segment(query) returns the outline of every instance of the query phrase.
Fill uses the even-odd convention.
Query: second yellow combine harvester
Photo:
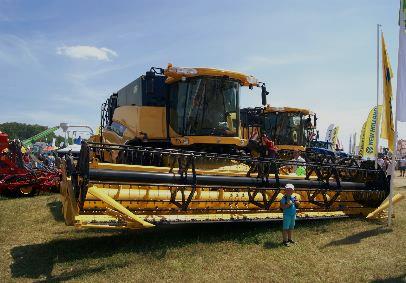
[[[77,165],[67,161],[62,185],[63,209],[66,223],[77,227],[122,228],[141,229],[164,223],[187,222],[262,221],[281,219],[282,215],[279,206],[284,184],[291,183],[295,185],[297,198],[302,200],[298,218],[321,218],[366,215],[372,211],[388,196],[388,185],[383,171],[372,169],[365,163],[348,166],[307,162],[298,164],[293,161],[250,156],[246,151],[247,139],[242,138],[240,118],[240,87],[262,87],[263,104],[265,104],[267,92],[264,84],[257,81],[254,77],[235,72],[208,68],[179,68],[168,65],[167,69],[154,68],[110,97],[102,108],[101,130],[99,135],[92,137],[91,141],[83,144]],[[298,176],[294,174],[283,174],[285,166],[303,166],[312,172],[311,176]],[[255,166],[255,173],[248,177],[247,172]]]

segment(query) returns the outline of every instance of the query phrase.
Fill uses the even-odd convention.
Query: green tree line
[[[0,131],[6,133],[9,137],[9,139],[15,139],[24,140],[33,137],[33,136],[42,132],[48,129],[49,127],[36,124],[29,124],[14,122],[8,122],[4,123],[0,123]],[[58,146],[64,139],[63,137],[55,135],[55,133],[52,133],[45,137],[37,141],[48,142],[52,142],[53,138],[56,138],[56,145]]]

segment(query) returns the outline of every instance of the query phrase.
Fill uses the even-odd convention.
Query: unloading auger
[[[296,163],[291,161],[265,158],[256,158],[246,155],[237,155],[190,151],[181,149],[84,142],[76,166],[69,159],[63,171],[63,181],[61,187],[64,213],[66,224],[81,227],[142,229],[165,223],[242,221],[262,221],[277,220],[283,218],[278,204],[283,195],[281,191],[286,183],[292,183],[296,186],[295,195],[301,202],[298,219],[347,217],[352,216],[366,216],[381,204],[388,194],[389,188],[383,171],[374,169],[365,161],[350,165],[311,163]],[[304,166],[309,173],[305,176],[283,174],[285,166]],[[210,164],[228,164],[212,170]],[[110,162],[114,160],[121,163]]]

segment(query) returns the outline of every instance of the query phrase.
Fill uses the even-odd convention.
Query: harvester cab
[[[241,110],[242,137],[244,138],[251,139],[254,135],[261,136],[264,134],[274,142],[278,149],[279,155],[282,158],[291,156],[291,152],[295,150],[304,151],[310,144],[313,140],[317,139],[316,123],[317,119],[316,115],[312,112],[306,109],[287,107],[270,107],[269,105],[265,107],[249,108],[245,108]]]
[[[170,63],[166,69],[158,68],[153,68],[149,71],[114,94],[103,104],[100,135],[91,139],[105,143],[135,145],[146,145],[167,148],[173,147],[194,150],[204,150],[222,153],[232,152],[234,149],[246,146],[247,140],[241,139],[239,134],[240,130],[240,86],[253,87],[261,87],[266,92],[265,85],[252,76],[230,71],[207,68],[185,68],[173,67]]]

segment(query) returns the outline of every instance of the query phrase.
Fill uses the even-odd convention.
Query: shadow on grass
[[[165,258],[168,249],[179,247],[194,243],[215,243],[232,240],[242,244],[261,244],[261,235],[280,229],[278,223],[215,223],[211,224],[181,224],[164,226],[147,230],[117,232],[113,234],[100,236],[94,234],[76,239],[58,239],[44,243],[14,247],[10,250],[13,262],[10,266],[12,278],[28,278],[37,279],[45,277],[49,280],[57,280],[52,275],[53,266],[58,263],[71,263],[75,265],[77,261],[109,257],[115,254],[137,253],[159,259]],[[85,269],[63,274],[63,278],[73,279],[84,274],[90,274],[101,270],[97,269]]]
[[[11,191],[7,190],[2,190],[4,191],[0,192],[0,201],[6,201],[4,200],[14,199],[16,198],[15,195],[12,194]]]
[[[69,239],[58,239],[43,243],[15,247],[10,251],[13,261],[10,266],[12,278],[24,278],[39,279],[44,277],[48,280],[62,280],[73,279],[85,274],[90,275],[110,267],[106,265],[99,268],[84,268],[53,277],[52,272],[55,264],[63,264],[67,263],[72,265],[87,264],[79,261],[90,259],[100,259],[112,256],[116,254],[123,254],[134,253],[159,259],[163,259],[169,249],[180,247],[195,243],[215,243],[231,241],[244,245],[249,244],[260,245],[267,249],[272,249],[280,247],[280,222],[251,222],[247,223],[221,223],[199,224],[180,224],[164,226],[146,230],[134,231],[121,231],[106,235],[106,234],[97,235],[100,231],[90,232],[86,230],[78,230],[84,232],[76,234],[81,238]],[[327,227],[335,220],[314,220],[307,222],[300,222],[299,229],[313,228],[317,230],[326,228],[319,227]],[[60,211],[57,203],[50,203],[50,210]],[[123,267],[127,265],[124,262]]]
[[[395,282],[393,283],[400,282],[406,282],[406,273],[403,273],[405,274],[396,277],[392,277],[384,279],[374,280],[370,282],[374,283],[388,283]]]
[[[44,279],[33,282],[61,282],[69,280],[76,278],[80,276],[88,275],[105,271],[107,269],[122,268],[126,266],[126,264],[107,264],[99,267],[87,268],[73,269],[69,272],[63,272],[62,274],[55,276],[48,276]]]
[[[281,242],[270,241],[266,241],[263,245],[264,248],[267,249],[273,249],[281,246]]]
[[[393,230],[383,227],[376,227],[376,228],[348,236],[342,239],[333,241],[323,247],[324,248],[331,246],[350,245],[352,244],[359,243],[364,239],[371,237],[374,237],[383,234],[391,232]]]
[[[64,222],[64,218],[62,210],[62,202],[60,201],[55,201],[47,203],[47,205],[55,221],[60,222]]]

